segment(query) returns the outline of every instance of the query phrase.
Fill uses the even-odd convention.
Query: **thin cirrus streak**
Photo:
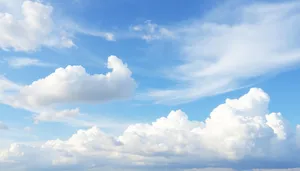
[[[273,73],[277,73],[298,65],[300,61],[299,32],[295,27],[299,26],[300,16],[299,10],[300,6],[300,2],[287,2],[280,3],[265,3],[245,5],[240,5],[234,10],[230,10],[232,6],[226,6],[219,8],[212,12],[202,19],[193,21],[189,24],[182,25],[173,28],[178,41],[177,45],[181,52],[180,57],[183,63],[171,68],[166,68],[166,76],[177,83],[180,87],[170,86],[166,89],[162,90],[152,90],[147,95],[159,103],[171,103],[175,104],[188,102],[206,96],[210,96],[234,90],[244,86],[249,80],[266,76]],[[229,22],[223,19],[227,17],[232,19]],[[220,12],[223,12],[220,18]]]

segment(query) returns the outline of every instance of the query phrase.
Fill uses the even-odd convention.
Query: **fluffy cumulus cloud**
[[[298,125],[296,129],[290,126],[280,113],[271,113],[268,111],[269,97],[264,91],[258,88],[252,88],[248,93],[237,99],[228,99],[222,104],[216,107],[205,121],[197,121],[189,120],[187,115],[182,110],[171,111],[167,117],[162,117],[151,123],[141,123],[130,125],[121,136],[115,136],[107,135],[96,127],[86,130],[80,130],[68,139],[64,140],[59,139],[55,140],[50,140],[39,146],[29,146],[23,147],[22,145],[14,144],[7,150],[0,155],[0,161],[5,162],[5,167],[9,167],[9,161],[14,162],[14,165],[24,165],[33,168],[42,166],[27,159],[31,158],[46,155],[47,157],[41,161],[46,167],[65,168],[75,168],[94,169],[106,167],[143,170],[150,168],[176,170],[176,169],[187,170],[203,170],[216,167],[221,168],[248,169],[264,169],[279,166],[287,168],[292,167],[299,167],[300,163],[297,159],[297,155],[300,151],[299,139],[300,129]]]
[[[107,68],[113,70],[105,74],[88,74],[83,66],[68,66],[65,68],[58,68],[53,73],[46,77],[38,80],[29,85],[19,86],[4,78],[1,79],[0,90],[0,102],[17,108],[22,108],[40,114],[34,118],[37,120],[53,120],[66,117],[75,116],[79,115],[79,109],[66,110],[60,111],[53,110],[53,106],[61,104],[84,103],[100,103],[114,100],[130,98],[133,94],[136,87],[135,81],[131,76],[131,72],[127,66],[122,60],[115,56],[108,56]]]
[[[38,1],[24,0],[26,1],[16,1],[12,2],[6,1],[0,1],[4,8],[1,9],[0,16],[0,29],[1,33],[0,40],[0,48],[6,50],[12,49],[18,51],[30,51],[35,50],[41,46],[64,47],[72,47],[74,44],[65,32],[64,30],[59,30],[55,27],[55,23],[52,18],[53,7],[49,5],[46,5]],[[15,9],[19,8],[19,10]]]
[[[205,96],[209,96],[234,90],[253,83],[264,76],[277,73],[295,66],[300,63],[299,31],[294,27],[299,27],[300,19],[300,15],[299,11],[300,5],[299,1],[285,1],[287,2],[276,3],[272,2],[266,3],[226,4],[208,13],[205,17],[188,23],[186,22],[178,27],[170,28],[172,32],[176,33],[178,49],[180,52],[180,58],[184,63],[167,70],[166,75],[177,83],[178,86],[150,92],[150,96],[162,103],[181,103],[190,101]]]
[[[55,72],[44,78],[36,81],[29,85],[22,87],[17,95],[17,99],[22,99],[27,104],[31,106],[49,105],[58,103],[79,102],[102,102],[109,101],[115,99],[122,98],[126,98],[130,96],[135,89],[135,81],[131,77],[131,72],[124,63],[120,59],[115,56],[110,56],[108,59],[107,67],[113,71],[106,74],[97,74],[91,75],[87,73],[85,69],[81,66],[68,66],[65,68],[59,68],[55,70]]]

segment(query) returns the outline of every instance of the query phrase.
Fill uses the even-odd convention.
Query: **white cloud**
[[[177,43],[183,63],[173,68],[167,67],[166,72],[169,78],[176,81],[178,87],[173,86],[167,89],[152,91],[148,94],[160,103],[182,103],[197,99],[205,96],[209,96],[234,90],[251,84],[256,79],[269,74],[274,74],[295,66],[300,63],[299,30],[295,29],[300,24],[299,2],[290,2],[279,3],[253,4],[233,6],[228,5],[218,8],[200,20],[195,20],[189,24],[182,24],[170,30],[175,32],[178,39]]]
[[[285,124],[281,114],[279,113],[271,113],[271,114],[266,116],[267,122],[266,124],[273,129],[275,135],[276,134],[278,138],[279,139],[286,139],[287,137],[287,131],[285,125],[287,124]]]
[[[23,57],[14,57],[6,59],[7,62],[10,67],[15,68],[20,68],[30,66],[39,66],[43,67],[52,66],[51,64],[42,62],[38,59]]]
[[[237,170],[230,168],[200,168],[198,169],[188,169],[183,171],[237,171]],[[289,168],[285,169],[254,169],[250,171],[300,171],[300,168]]]
[[[79,115],[79,109],[58,111],[53,109],[53,106],[74,103],[101,103],[110,101],[130,98],[134,93],[136,86],[135,80],[131,77],[131,73],[126,64],[123,63],[122,60],[115,56],[108,56],[107,68],[113,70],[105,74],[99,74],[89,75],[82,66],[68,66],[65,68],[59,68],[55,70],[55,72],[46,77],[33,82],[32,84],[23,86],[17,86],[15,84],[4,78],[0,79],[3,84],[0,84],[0,102],[17,108],[22,108],[39,114],[35,117],[36,121],[53,120],[61,119],[67,117]]]
[[[75,44],[72,39],[76,33],[80,33],[89,35],[93,36],[102,37],[109,41],[114,41],[115,37],[114,34],[109,32],[95,31],[87,29],[83,29],[83,27],[78,25],[71,21],[67,20],[64,16],[60,16],[60,18],[54,18],[53,14],[55,11],[53,7],[49,4],[45,4],[40,1],[30,0],[16,0],[10,1],[0,0],[0,30],[2,34],[0,36],[0,49],[4,50],[27,51],[33,51],[43,47],[69,48],[75,46]]]
[[[75,108],[77,109],[72,109],[70,110],[68,109],[60,111],[45,111],[41,112],[37,115],[34,117],[35,123],[37,123],[41,121],[57,121],[69,118],[71,118],[79,116],[80,112],[79,108]]]
[[[73,25],[73,29],[79,33],[80,33],[92,36],[100,37],[104,38],[108,41],[116,41],[114,33],[101,31],[93,30],[81,27],[77,25],[77,26],[74,27]]]
[[[14,161],[27,166],[36,167],[35,163],[25,160],[29,156],[36,157],[47,151],[47,159],[42,161],[44,165],[50,167],[54,165],[57,167],[62,166],[66,168],[78,167],[88,169],[102,167],[143,169],[152,168],[161,169],[165,168],[174,169],[183,169],[207,167],[210,168],[223,168],[234,167],[243,169],[266,168],[275,168],[279,164],[283,167],[296,166],[300,166],[297,156],[300,151],[300,146],[296,145],[298,137],[297,132],[300,128],[293,129],[285,122],[281,114],[277,113],[269,113],[268,109],[269,97],[265,92],[257,88],[252,88],[248,93],[238,99],[227,99],[225,103],[218,106],[211,112],[209,118],[202,122],[189,120],[187,115],[180,110],[172,111],[167,117],[163,117],[150,124],[141,123],[130,125],[121,136],[111,136],[104,133],[96,127],[86,130],[79,130],[67,140],[51,140],[38,147],[31,147],[26,153],[22,153],[22,149],[14,150],[9,150],[0,154],[0,161]]]
[[[4,98],[3,97],[3,93],[4,91],[8,91],[15,90],[20,88],[20,86],[13,82],[7,79],[3,76],[0,75],[0,99]]]
[[[300,168],[289,168],[287,169],[253,169],[253,171],[300,171]]]
[[[299,149],[300,147],[300,125],[297,125],[296,135],[297,141],[297,145]]]
[[[193,169],[187,169],[183,171],[237,171],[235,169],[229,168],[195,168]]]
[[[28,127],[24,127],[24,131],[27,132],[29,132],[33,129],[31,127],[27,126]]]
[[[8,126],[2,122],[0,120],[0,130],[7,130],[8,128]]]
[[[62,16],[54,18],[53,12],[55,12],[54,7],[49,4],[42,3],[41,1],[27,0],[18,0],[10,1],[0,0],[0,30],[2,34],[0,37],[0,49],[4,50],[27,51],[33,51],[43,47],[69,48],[75,46],[76,46],[72,39],[77,34],[83,34],[103,38],[108,41],[116,41],[117,38],[125,39],[130,38],[140,38],[148,41],[166,38],[173,38],[174,34],[168,29],[153,23],[149,19],[143,24],[135,26],[134,25],[130,31],[105,31],[97,29],[91,29],[92,26],[87,27],[66,18],[67,17]]]
[[[21,16],[22,14],[20,10],[20,6],[21,7],[23,2],[25,1],[23,0],[13,0],[9,1],[5,0],[0,0],[0,11],[9,11],[14,14],[18,14],[16,15]]]
[[[55,28],[55,24],[52,18],[53,7],[49,5],[45,5],[37,1],[24,0],[22,4],[18,3],[12,3],[1,1],[3,3],[8,7],[3,9],[6,11],[0,13],[0,29],[1,33],[0,40],[0,48],[6,50],[12,49],[18,51],[32,51],[42,46],[63,47],[70,47],[74,45],[71,39],[62,34],[64,30],[59,30]],[[20,18],[15,12],[17,7],[14,5],[22,5],[18,7],[22,16]]]
[[[35,81],[30,85],[23,86],[16,95],[7,97],[11,100],[10,104],[17,107],[24,104],[37,107],[40,106],[65,103],[80,102],[86,103],[93,102],[99,103],[117,99],[122,99],[130,97],[133,93],[136,87],[136,84],[133,78],[131,78],[131,72],[126,65],[120,59],[115,56],[109,56],[107,65],[108,69],[112,69],[112,71],[105,74],[99,74],[89,75],[82,66],[68,66],[65,68],[59,68],[55,70],[55,72],[44,78]]]
[[[132,31],[140,34],[140,38],[141,38],[147,41],[163,39],[164,38],[174,38],[175,34],[166,28],[158,25],[159,24],[152,23],[152,21],[150,20],[148,20],[144,22],[144,24],[139,25],[135,25],[130,28],[131,30]]]

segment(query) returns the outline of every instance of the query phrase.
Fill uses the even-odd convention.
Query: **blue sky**
[[[0,162],[6,170],[40,170],[46,168],[57,170],[65,170],[77,168],[81,170],[119,170],[124,167],[130,170],[156,170],[201,171],[218,169],[225,170],[256,170],[300,168],[300,163],[295,157],[300,150],[300,120],[298,100],[300,83],[298,79],[300,58],[299,37],[300,1],[196,0],[185,1],[157,0],[150,1],[132,0],[70,0],[66,1],[52,0],[14,0],[10,1],[0,0],[0,95]],[[32,163],[29,158],[40,158],[44,158]]]

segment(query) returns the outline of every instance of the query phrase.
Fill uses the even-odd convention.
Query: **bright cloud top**
[[[197,99],[206,96],[210,96],[240,88],[249,84],[250,79],[252,84],[254,79],[260,78],[269,74],[277,73],[295,66],[300,62],[299,30],[295,29],[300,24],[300,2],[288,2],[284,3],[277,3],[241,5],[234,6],[230,5],[218,8],[200,20],[195,20],[189,24],[184,24],[174,28],[178,41],[178,48],[181,52],[180,56],[183,63],[173,68],[167,70],[167,76],[177,82],[179,88],[171,87],[166,90],[151,91],[149,95],[161,103],[182,103]]]
[[[4,92],[0,94],[0,102],[14,107],[26,109],[38,113],[42,114],[36,118],[41,120],[59,118],[63,116],[75,116],[79,113],[79,109],[67,110],[59,112],[52,109],[53,105],[79,103],[100,103],[115,100],[131,98],[136,88],[135,80],[131,77],[131,73],[126,64],[123,63],[122,60],[115,56],[108,56],[107,68],[113,70],[105,74],[99,74],[89,75],[82,66],[68,66],[65,68],[59,68],[55,70],[55,72],[46,77],[33,82],[32,84],[23,86],[18,86],[15,84],[4,78],[0,79],[4,88],[0,88]]]
[[[130,125],[121,136],[117,137],[110,136],[104,133],[96,127],[86,130],[80,130],[76,133],[66,140],[51,140],[40,146],[31,146],[18,144],[14,144],[6,151],[0,154],[0,161],[6,162],[5,166],[10,167],[8,161],[17,163],[32,168],[40,166],[47,167],[78,167],[88,169],[106,166],[113,166],[117,168],[136,167],[144,168],[155,167],[162,168],[167,165],[169,169],[177,163],[181,163],[179,167],[183,169],[187,166],[206,167],[227,167],[232,166],[245,169],[269,167],[276,163],[282,166],[293,167],[300,166],[299,160],[297,160],[297,155],[300,151],[299,141],[300,129],[300,125],[296,129],[289,126],[280,113],[269,113],[268,106],[270,98],[263,90],[256,88],[252,88],[248,93],[238,99],[227,99],[225,103],[218,106],[212,111],[209,117],[203,122],[189,120],[187,115],[182,110],[171,111],[167,117],[163,117],[150,124],[141,123]],[[37,158],[41,155],[45,157],[39,159],[39,163],[35,163],[31,161],[32,157]],[[260,165],[264,161],[268,162],[271,165]]]

